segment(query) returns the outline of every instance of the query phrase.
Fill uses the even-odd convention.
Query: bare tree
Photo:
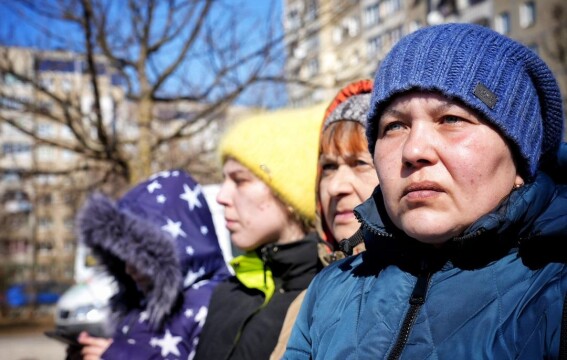
[[[31,72],[22,65],[9,46],[2,48],[0,54],[0,72],[31,88],[34,97],[21,97],[5,86],[0,87],[0,119],[28,136],[36,146],[49,146],[77,154],[81,160],[56,168],[33,168],[37,174],[62,174],[87,173],[88,187],[120,178],[131,185],[156,170],[158,159],[170,166],[194,167],[204,176],[214,168],[202,165],[210,163],[210,153],[214,146],[202,142],[183,153],[183,146],[172,157],[168,149],[174,144],[189,143],[200,136],[221,119],[226,118],[227,109],[256,85],[285,81],[280,70],[273,66],[282,60],[281,34],[270,31],[270,27],[241,12],[235,3],[209,0],[169,0],[121,1],[99,0],[62,0],[47,2],[24,0],[4,2],[2,6],[37,31],[36,44],[44,48],[65,50],[58,57],[68,56],[80,60],[74,70],[80,72],[83,80],[80,88],[66,93],[59,87],[50,87],[38,73],[61,65],[53,51],[33,54],[36,58]],[[59,138],[42,134],[37,121],[48,122],[64,128],[70,136]],[[24,115],[33,121],[20,121]]]

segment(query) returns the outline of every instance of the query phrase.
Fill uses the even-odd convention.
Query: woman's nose
[[[228,191],[229,191],[227,182],[228,181],[224,180],[217,194],[216,199],[217,203],[218,203],[223,206],[227,206],[229,197],[228,196]]]
[[[436,139],[434,130],[430,124],[414,124],[411,128],[404,142],[402,150],[402,159],[404,166],[409,168],[422,166],[432,164],[436,161],[435,140]]]
[[[341,164],[337,169],[334,175],[330,180],[329,185],[329,192],[331,196],[336,196],[349,193],[352,191],[352,168],[345,164]]]

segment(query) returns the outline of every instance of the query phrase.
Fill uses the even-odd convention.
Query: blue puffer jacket
[[[567,185],[557,185],[547,174],[539,173],[534,182],[514,191],[497,209],[478,220],[461,237],[453,239],[440,248],[434,248],[406,237],[390,223],[383,206],[381,190],[377,188],[372,197],[355,210],[363,229],[367,252],[332,264],[316,276],[308,290],[285,353],[286,359],[513,359],[558,359],[563,305],[567,289],[567,265],[548,261],[566,261],[566,253],[548,253],[550,257],[542,262],[543,251],[530,251],[543,246],[559,249],[558,242],[567,240]]]

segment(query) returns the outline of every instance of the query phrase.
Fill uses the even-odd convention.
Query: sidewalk
[[[10,325],[4,324],[0,325],[0,359],[5,360],[64,360],[65,356],[65,345],[47,337],[42,333],[46,330],[52,329],[54,324],[47,322],[41,323],[27,323],[15,325]]]

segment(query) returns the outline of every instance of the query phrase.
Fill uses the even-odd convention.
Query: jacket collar
[[[550,177],[543,173],[539,173],[534,182],[515,190],[490,213],[480,218],[458,237],[451,239],[440,248],[421,243],[407,236],[393,225],[386,212],[380,187],[378,186],[371,197],[354,210],[365,232],[365,242],[369,257],[380,260],[382,264],[396,264],[413,273],[423,271],[425,267],[438,269],[449,259],[455,266],[465,269],[472,269],[481,267],[504,256],[517,247],[522,238],[526,238],[536,235],[545,236],[546,226],[556,219],[558,210],[564,214],[567,210],[563,202],[554,208],[550,206],[557,195],[557,189]],[[567,193],[564,186],[563,193]]]
[[[268,244],[256,250],[258,255],[272,272],[277,286],[285,290],[301,290],[306,288],[313,277],[322,267],[318,257],[318,237],[316,233],[309,233],[304,239],[286,244]]]

